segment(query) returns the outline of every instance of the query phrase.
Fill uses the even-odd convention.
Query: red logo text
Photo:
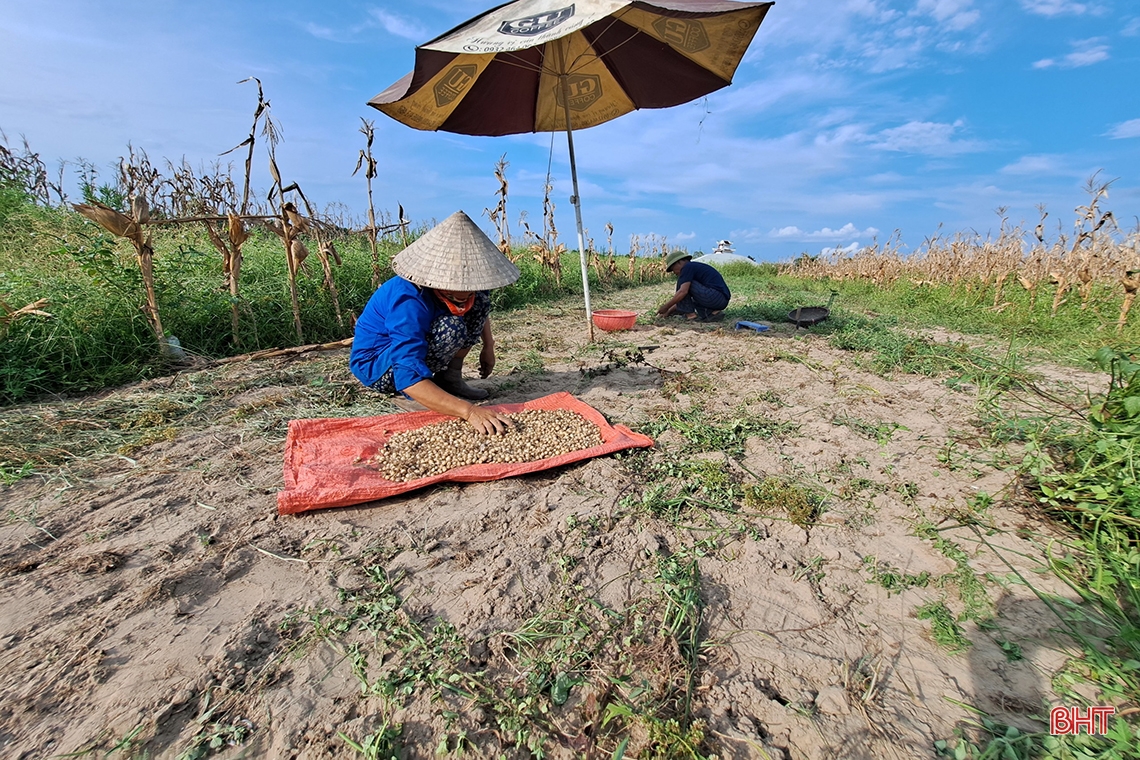
[[[1110,718],[1115,714],[1115,706],[1097,706],[1089,707],[1082,711],[1079,707],[1056,706],[1050,710],[1050,733],[1054,735],[1078,734],[1083,730],[1088,734],[1103,734],[1107,733]]]

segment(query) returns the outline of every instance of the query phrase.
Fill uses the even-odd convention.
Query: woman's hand
[[[476,432],[487,435],[504,433],[515,428],[514,422],[509,418],[498,414],[482,407],[471,405],[469,413],[465,418],[467,422]]]
[[[405,389],[404,393],[430,410],[446,415],[463,419],[476,431],[482,434],[501,434],[514,429],[515,425],[511,419],[452,395],[442,389],[429,379],[419,381]]]

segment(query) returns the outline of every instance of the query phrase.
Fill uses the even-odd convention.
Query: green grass
[[[657,465],[647,465],[644,456],[625,460],[632,471],[639,471],[645,478],[644,488],[636,495],[625,498],[622,503],[624,507],[644,512],[656,518],[678,523],[706,512],[736,513],[745,492],[738,479],[728,472],[723,463],[680,459],[672,457]]]
[[[916,611],[916,615],[919,620],[929,620],[931,627],[931,637],[933,641],[953,654],[959,654],[972,647],[972,642],[966,637],[959,626],[955,617],[943,601],[934,601],[921,606]]]
[[[911,365],[906,371],[943,368],[967,351],[964,346],[933,350],[929,341],[898,331],[942,327],[1002,347],[1014,343],[1032,348],[1038,356],[1074,366],[1090,366],[1090,358],[1101,346],[1123,349],[1140,344],[1140,314],[1136,314],[1119,336],[1114,330],[1124,292],[1114,283],[1096,285],[1088,308],[1083,310],[1073,296],[1051,317],[1051,297],[1039,294],[1035,302],[1017,283],[1006,284],[1002,300],[1011,306],[993,311],[994,288],[979,281],[951,284],[917,285],[903,279],[882,287],[870,281],[805,279],[781,273],[776,266],[736,265],[722,269],[735,297],[727,312],[727,318],[785,322],[788,313],[799,306],[825,305],[832,290],[839,291],[829,320],[799,332],[833,336],[836,347],[859,351],[878,345],[894,354],[896,366]]]
[[[1074,674],[1095,684],[1106,698],[1133,704],[1140,702],[1140,479],[1136,473],[1140,460],[1140,367],[1123,354],[1105,350],[1095,357],[1108,378],[1106,393],[1091,400],[1084,420],[1074,420],[1071,415],[1038,419],[1032,429],[1024,469],[1041,509],[1071,527],[1074,535],[1064,542],[1064,551],[1050,552],[1050,568],[1076,593],[1083,603],[1072,610],[1061,610],[1071,622],[1076,615],[1082,624],[1065,626],[1083,651],[1084,660],[1074,668]]]
[[[52,318],[29,316],[15,321],[0,336],[0,405],[48,393],[82,393],[167,372],[141,310],[140,278],[131,248],[70,211],[33,205],[25,196],[6,191],[0,206],[0,294],[14,309],[47,297]],[[1119,338],[1111,328],[1120,300],[1113,293],[1097,293],[1086,311],[1067,304],[1053,319],[1046,298],[1031,306],[1019,288],[1007,288],[1011,307],[995,313],[985,308],[992,295],[985,287],[917,286],[902,281],[883,288],[860,282],[807,280],[780,274],[777,266],[736,265],[722,269],[735,295],[726,318],[781,322],[798,306],[824,304],[833,289],[840,292],[829,320],[799,333],[826,335],[832,343],[883,374],[896,371],[935,375],[950,371],[966,379],[986,369],[987,356],[960,343],[940,343],[906,332],[911,328],[943,326],[1012,348],[1030,348],[1079,366],[1100,346],[1119,348],[1140,342],[1140,328],[1129,326]],[[239,309],[241,327],[236,344],[230,330],[230,296],[223,287],[220,259],[198,226],[154,228],[155,264],[159,306],[165,328],[191,353],[212,357],[296,344],[283,253],[276,236],[256,228],[245,246]],[[297,281],[306,343],[348,338],[352,313],[358,313],[372,292],[372,257],[363,236],[341,235],[335,241],[344,263],[333,271],[345,324],[338,322],[315,255]],[[566,254],[561,284],[526,252],[517,261],[522,277],[514,284],[494,292],[495,307],[508,309],[581,293],[576,253]],[[591,290],[599,294],[631,285],[666,281],[656,261],[646,259],[631,280],[624,262],[615,275],[591,273]],[[382,241],[379,259],[382,279],[390,275],[389,261],[400,245],[391,237]]]
[[[589,732],[600,756],[612,756],[618,747],[638,748],[644,757],[704,758],[704,725],[692,718],[690,709],[703,658],[699,557],[683,548],[673,553],[659,553],[645,561],[643,587],[622,609],[610,608],[565,578],[553,597],[513,630],[502,631],[490,639],[469,639],[448,621],[416,619],[405,612],[401,578],[375,563],[384,553],[347,559],[359,564],[369,580],[360,589],[339,589],[337,603],[326,607],[298,609],[281,624],[282,635],[294,642],[295,656],[303,656],[315,646],[328,646],[347,660],[358,683],[362,711],[375,716],[376,728],[360,741],[341,733],[341,740],[366,759],[399,756],[403,727],[390,716],[420,696],[428,696],[438,719],[432,743],[438,754],[477,755],[510,751],[537,758],[545,757],[567,728],[592,717],[583,704],[605,704],[604,719]],[[472,654],[489,646],[495,657]]]
[[[872,576],[868,583],[875,583],[885,589],[889,595],[917,587],[927,587],[932,580],[929,571],[923,571],[917,574],[906,573],[884,561],[879,561],[873,556],[868,556],[863,559],[864,566]]]
[[[767,439],[788,434],[795,430],[796,425],[773,421],[740,409],[729,415],[714,415],[695,405],[688,410],[667,412],[643,426],[643,432],[655,438],[667,429],[673,429],[685,439],[685,451],[693,453],[711,451],[723,452],[731,457],[741,457],[746,439],[756,437]]]
[[[969,555],[959,544],[942,536],[932,524],[922,523],[916,528],[916,535],[931,541],[936,549],[955,564],[955,569],[938,579],[939,586],[955,586],[964,609],[958,619],[982,622],[992,617],[993,609],[984,585],[971,566]]]
[[[0,233],[0,297],[17,307],[46,297],[51,318],[29,316],[16,321],[0,334],[0,404],[17,402],[46,393],[82,393],[168,372],[141,310],[141,279],[131,251],[73,213],[35,207],[23,215],[15,231],[12,218]],[[283,254],[275,237],[257,230],[245,246],[242,280],[240,345],[233,342],[230,326],[230,296],[224,288],[219,257],[196,230],[171,231],[163,229],[155,232],[155,273],[159,307],[167,334],[176,336],[187,353],[208,357],[219,357],[263,348],[296,345]],[[323,286],[319,263],[311,260],[298,282],[306,342],[323,342],[349,336],[349,311],[357,313],[371,292],[371,258],[364,248],[343,240],[339,245],[345,263],[336,273],[345,326],[338,324],[330,296]]]
[[[385,724],[358,743],[338,730],[337,735],[351,748],[361,755],[366,760],[399,760],[403,746],[401,739],[403,728],[402,724]]]
[[[992,407],[990,426],[1026,448],[1020,471],[1032,500],[1029,504],[1068,530],[1062,538],[1041,538],[1043,565],[1070,588],[1069,597],[1047,593],[1007,561],[1008,568],[1056,616],[1056,629],[1068,639],[1071,658],[1053,680],[1053,690],[1066,704],[1089,705],[1089,687],[1094,691],[1091,703],[1118,707],[1107,736],[1054,737],[1041,733],[1023,733],[983,717],[939,748],[945,755],[964,758],[1023,758],[1125,760],[1140,759],[1140,728],[1134,715],[1121,715],[1140,701],[1140,488],[1136,472],[1140,448],[1140,368],[1129,353],[1103,348],[1092,358],[1105,374],[1105,391],[1086,400],[1084,408],[1062,406],[1043,396],[1030,408],[1019,413]],[[928,527],[919,530],[959,566],[949,579],[965,592],[979,582],[968,568],[964,551]],[[981,526],[967,521],[981,544],[1004,560],[1003,551],[989,542]],[[1015,642],[996,641],[1009,659],[1023,656]]]
[[[0,406],[23,401],[50,393],[84,393],[170,372],[140,307],[143,302],[142,280],[132,247],[72,211],[31,204],[23,195],[0,194],[0,297],[14,309],[47,298],[50,317],[28,315],[0,327]],[[200,225],[152,227],[158,306],[164,328],[189,354],[213,358],[297,344],[284,253],[277,236],[255,226],[244,246],[238,307],[240,327],[235,340],[231,327],[231,296],[225,286],[220,258]],[[340,321],[317,255],[310,256],[297,280],[303,338],[307,344],[350,338],[353,315],[358,315],[373,292],[372,255],[364,235],[341,233],[332,238],[343,263],[332,268],[341,314]],[[528,253],[519,252],[520,279],[492,293],[496,309],[508,309],[582,293],[576,253],[565,256],[566,277],[560,283]],[[624,266],[614,275],[599,276],[591,269],[591,289],[598,293],[665,279],[655,259],[640,261],[632,279]],[[381,282],[393,275],[388,262],[403,246],[392,237],[381,239],[378,256]]]
[[[1140,755],[1140,730],[1121,719],[1113,723],[1105,737],[1085,734],[1074,736],[1054,736],[1043,731],[1028,731],[996,721],[973,706],[955,702],[975,713],[977,717],[966,720],[956,731],[958,737],[953,740],[937,740],[934,744],[935,756],[963,760],[1136,760]]]
[[[885,444],[891,440],[895,432],[901,429],[907,430],[906,426],[893,422],[870,422],[846,415],[840,415],[831,420],[833,424],[846,426],[857,433],[880,444]]]
[[[770,515],[783,512],[793,524],[805,529],[815,522],[821,510],[823,501],[820,495],[799,484],[784,478],[769,476],[754,485],[748,487],[744,495],[744,506],[761,514]]]

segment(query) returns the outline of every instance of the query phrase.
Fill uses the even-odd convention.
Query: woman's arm
[[[465,420],[477,432],[485,434],[498,434],[514,428],[514,423],[508,418],[447,393],[429,379],[424,379],[406,388],[402,391],[414,400],[432,411]]]
[[[490,316],[488,316],[484,323],[481,336],[482,346],[480,353],[480,378],[486,378],[492,374],[496,361],[494,346],[494,339],[492,333]]]

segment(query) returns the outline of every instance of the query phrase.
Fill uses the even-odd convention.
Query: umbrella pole
[[[589,332],[589,339],[592,343],[595,339],[588,277],[588,268],[587,255],[584,245],[584,236],[577,177],[575,154],[572,133],[569,103],[569,93],[566,75],[561,75],[560,79],[566,123],[569,157],[572,179],[572,195],[570,199],[575,209],[577,228],[577,234],[586,316]]]

